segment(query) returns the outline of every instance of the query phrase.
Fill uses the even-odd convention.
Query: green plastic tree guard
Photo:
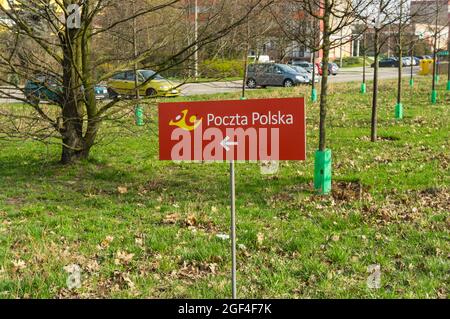
[[[366,83],[362,83],[361,86],[360,92],[363,94],[367,93],[366,92]]]
[[[439,75],[436,75],[435,78],[436,85],[437,84],[439,83],[439,79],[440,79]]]
[[[311,96],[311,100],[312,102],[316,102],[317,100],[317,91],[316,89],[312,89]]]
[[[395,118],[398,120],[403,118],[403,107],[402,103],[397,103],[395,109]]]
[[[143,126],[144,124],[144,114],[143,107],[139,105],[136,105],[135,110],[135,122],[137,126]]]
[[[410,87],[413,87],[414,85],[414,80],[412,77],[409,82]]]
[[[331,158],[332,154],[330,148],[323,151],[317,150],[315,154],[315,161],[314,182],[314,186],[317,193],[323,195],[329,194],[331,191],[331,178],[332,174],[331,165],[332,161]]]
[[[436,90],[432,90],[431,98],[431,102],[434,104],[438,103],[437,102],[437,92]]]
[[[450,91],[450,80],[448,80],[447,85],[447,91]]]

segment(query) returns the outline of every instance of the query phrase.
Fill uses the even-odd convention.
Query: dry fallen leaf
[[[178,221],[180,216],[179,215],[178,213],[171,213],[173,214],[165,215],[167,216],[163,219],[163,223],[168,224],[174,224]]]
[[[100,250],[106,249],[110,246],[111,242],[115,239],[113,238],[115,237],[107,235],[109,236],[104,237],[106,238],[96,247]]]
[[[257,236],[257,243],[261,245],[263,243],[264,239],[264,234],[262,233],[258,233]]]
[[[339,235],[333,235],[331,238],[331,240],[335,242],[339,241],[340,238]]]
[[[123,275],[122,273],[122,278],[126,284],[127,284],[130,289],[134,289],[135,287],[135,285],[130,278],[128,273],[124,273]]]
[[[124,251],[121,251],[119,250],[116,255],[115,263],[116,265],[125,264],[125,265],[129,263],[131,261],[134,256],[134,254],[132,253],[128,253]]]
[[[191,226],[195,226],[197,222],[196,218],[194,214],[190,214],[190,216],[189,214],[185,221],[186,223],[186,225]]]
[[[13,271],[20,271],[26,268],[26,264],[23,260],[19,259],[17,259],[12,261],[13,267]]]
[[[135,244],[139,246],[143,246],[143,239],[139,237],[136,237],[135,240]]]
[[[90,272],[95,272],[100,270],[100,266],[97,261],[98,260],[89,260],[86,266],[87,270]]]
[[[128,190],[127,188],[122,186],[118,186],[117,189],[117,191],[121,194],[125,194],[129,191]]]

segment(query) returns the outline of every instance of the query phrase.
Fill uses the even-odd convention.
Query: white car
[[[411,57],[404,57],[402,58],[403,66],[409,66],[414,65],[414,61],[411,60]]]

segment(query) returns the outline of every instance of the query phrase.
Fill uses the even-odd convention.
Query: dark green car
[[[62,86],[60,82],[55,78],[51,76],[43,75],[38,75],[33,79],[27,81],[24,89],[24,93],[28,101],[30,101],[34,104],[38,104],[42,100],[59,104],[62,104]]]
[[[27,99],[34,104],[37,104],[41,101],[46,101],[51,103],[62,104],[63,100],[63,94],[62,83],[58,79],[53,76],[45,75],[38,75],[32,80],[28,80],[25,85],[24,92]],[[97,85],[94,87],[96,99],[105,99],[109,97],[108,91],[106,86],[101,85]],[[83,90],[83,87],[80,89]]]

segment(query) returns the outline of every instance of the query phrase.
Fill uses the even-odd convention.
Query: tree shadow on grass
[[[152,202],[162,198],[169,203],[190,202],[200,204],[210,202],[216,202],[223,205],[229,205],[229,175],[224,166],[220,167],[180,167],[176,165],[148,171],[142,165],[134,169],[118,168],[94,159],[69,166],[65,166],[57,162],[43,159],[39,160],[26,160],[13,156],[2,158],[0,174],[0,191],[6,193],[6,200],[19,195],[25,197],[23,202],[30,204],[37,202],[50,205],[55,204],[86,209],[92,209],[93,202],[101,207],[121,205],[138,205],[144,201]],[[236,177],[236,188],[241,201],[250,201],[264,205],[268,197],[275,197],[280,200],[290,201],[290,196],[300,194],[313,195],[312,178],[297,176],[290,177],[285,175],[265,176],[260,175],[255,172],[246,172]],[[119,185],[127,188],[126,193],[118,190]],[[59,197],[58,193],[65,194]],[[40,193],[44,196],[35,196]]]

